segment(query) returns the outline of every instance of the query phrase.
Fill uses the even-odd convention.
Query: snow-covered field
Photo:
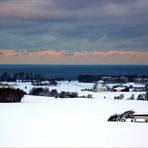
[[[124,99],[125,99],[129,98],[133,93],[136,99],[138,95],[142,93],[143,92],[115,92],[117,93],[113,92],[97,92],[85,91],[81,91],[81,90],[86,88],[91,89],[93,87],[94,83],[80,83],[77,81],[67,82],[69,81],[59,81],[57,86],[49,86],[49,88],[50,90],[55,89],[59,92],[63,91],[78,92],[80,96],[86,95],[87,97],[87,94],[92,94],[93,96],[93,98],[98,99],[100,98],[101,99],[105,97],[107,99],[114,99],[114,96],[119,96],[120,94],[124,94]],[[8,83],[14,85],[14,87],[19,88],[27,92],[28,94],[32,87],[34,87],[36,86],[32,86],[31,83]],[[127,83],[126,85],[129,86],[131,85],[136,86],[143,86],[143,85],[131,83]],[[109,84],[110,87],[113,87],[111,86],[116,84]],[[41,86],[44,87],[48,87],[46,86]],[[24,87],[28,86],[27,87],[27,88]]]
[[[99,93],[81,91],[81,89],[90,88],[94,85],[90,83],[86,83],[70,82],[72,83],[66,82],[60,82],[61,84],[55,87],[50,87],[50,89],[55,89],[55,88],[59,91],[77,91],[81,95],[93,94],[93,99],[84,98],[62,99],[58,98],[58,99],[46,97],[42,97],[30,96],[27,95],[23,98],[21,103],[6,103],[0,104],[0,147],[68,147],[148,147],[148,123],[126,122],[107,122],[108,117],[115,113],[122,113],[125,111],[133,109],[138,113],[148,113],[148,101],[126,100],[113,100],[114,96],[117,96],[121,94],[121,92]],[[19,83],[17,87],[26,90],[28,93],[32,86],[28,83]],[[130,96],[134,93],[136,97],[140,92],[122,92],[125,96],[125,98]],[[27,86],[27,89],[24,87]],[[106,96],[106,99],[103,97]]]

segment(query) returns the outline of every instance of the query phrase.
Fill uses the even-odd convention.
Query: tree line
[[[33,82],[34,80],[39,81],[53,80],[57,80],[59,81],[64,79],[62,78],[55,78],[51,77],[51,75],[47,73],[29,73],[21,72],[13,73],[3,72],[5,73],[1,73],[0,76],[0,81],[10,82],[14,82],[18,81],[23,82]]]
[[[52,89],[50,92],[49,88],[45,87],[47,88],[40,87],[36,87],[38,88],[34,87],[30,90],[29,95],[40,96],[45,96],[59,98],[92,98],[94,97],[90,94],[89,94],[86,96],[78,96],[80,95],[76,92],[72,92],[64,91],[59,92],[55,89]]]

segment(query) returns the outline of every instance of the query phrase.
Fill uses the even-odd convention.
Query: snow
[[[142,93],[143,92],[115,92],[117,93],[113,92],[98,92],[84,91],[80,91],[83,89],[88,88],[86,89],[91,89],[93,87],[94,83],[80,83],[77,81],[70,81],[72,82],[64,81],[59,81],[57,86],[41,86],[43,87],[47,87],[51,90],[53,89],[57,89],[58,92],[64,91],[77,92],[82,96],[85,95],[87,96],[88,94],[92,94],[94,98],[103,98],[101,97],[108,99],[114,99],[114,96],[119,96],[120,94],[124,94],[125,98],[124,96],[125,99],[129,98],[132,94],[134,94],[136,99],[138,95]],[[23,83],[19,82],[21,83],[10,83],[8,84],[14,85],[15,88],[19,88],[27,92],[28,94],[29,92],[30,91],[32,87],[36,87],[37,86],[32,86],[30,82]],[[140,87],[144,86],[144,85],[132,83],[128,83],[124,86],[128,86],[132,85],[137,87],[140,86]],[[117,84],[109,84],[110,87],[113,87],[113,85],[119,85]],[[27,87],[27,88],[24,87],[28,86]],[[38,87],[40,87],[39,85]]]
[[[51,90],[55,88],[59,91],[65,90],[66,91],[76,91],[81,94],[93,94],[94,99],[82,98],[63,99],[57,98],[57,99],[50,97],[43,97],[31,96],[27,95],[23,98],[21,103],[1,103],[0,106],[0,147],[148,147],[148,123],[122,122],[107,122],[108,117],[116,113],[123,113],[123,112],[131,109],[136,111],[136,113],[148,113],[148,101],[126,100],[113,100],[114,96],[118,96],[122,93],[126,97],[130,96],[134,93],[136,97],[140,92],[104,92],[100,93],[80,91],[82,89],[86,88],[90,88],[94,85],[91,83],[86,83],[70,82],[64,81],[58,86],[50,87]],[[17,87],[21,88],[27,91],[33,87],[28,83],[17,83]],[[27,89],[24,87],[27,86]],[[106,99],[103,97],[106,96]]]

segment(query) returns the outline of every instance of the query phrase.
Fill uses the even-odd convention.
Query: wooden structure
[[[141,119],[145,121],[143,122],[148,122],[148,114],[137,114],[133,115],[133,116],[131,121],[134,122],[132,121],[137,122],[137,120]]]

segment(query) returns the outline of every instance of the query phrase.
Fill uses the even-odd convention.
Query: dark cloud
[[[60,1],[62,0],[53,0],[53,1],[57,7],[60,7],[62,9],[68,9],[72,10],[73,9],[77,9],[75,10],[81,9],[93,7],[96,7],[96,5],[101,6],[104,2],[105,1],[93,0],[89,1],[91,0],[82,0],[76,1],[64,0]]]
[[[132,1],[126,0],[125,1],[113,0],[103,1],[105,0],[77,0],[73,1],[69,0],[30,0],[22,1],[14,0],[10,0],[5,2],[1,2],[0,8],[0,18],[7,19],[5,18],[12,19],[16,19],[28,21],[35,21],[62,22],[87,22],[91,21],[112,24],[121,22],[127,24],[131,21],[135,21],[138,23],[136,19],[137,16],[139,21],[140,18],[142,20],[138,22],[144,21],[146,19],[143,19],[148,11],[147,8],[148,4],[147,0],[141,0],[143,1],[136,0]],[[139,17],[139,16],[143,16],[144,17]]]
[[[122,1],[116,0],[27,0],[23,1],[15,0],[0,0],[0,49],[27,49],[31,50],[50,49],[55,49],[59,50],[63,49],[76,50],[74,49],[83,50],[107,50],[120,49],[129,50],[143,50],[147,51],[148,42],[147,41],[148,31],[147,27],[148,23],[147,15],[148,16],[148,0],[126,0]],[[72,54],[67,52],[68,54]]]

